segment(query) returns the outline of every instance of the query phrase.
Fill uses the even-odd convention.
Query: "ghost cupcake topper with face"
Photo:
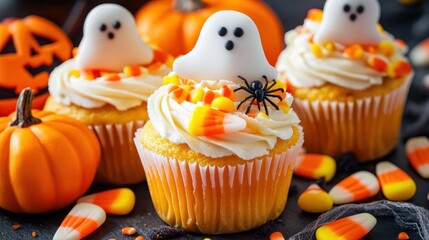
[[[177,59],[174,63],[173,68],[174,72],[183,77],[195,80],[202,80],[206,79],[215,80],[230,80],[239,84],[244,82],[238,77],[255,80],[260,79],[264,76],[271,80],[277,78],[277,72],[275,68],[270,66],[264,54],[258,30],[254,22],[247,15],[234,11],[225,10],[217,12],[208,18],[201,30],[199,37],[195,46],[189,53]]]
[[[378,44],[381,40],[381,36],[377,28],[380,15],[380,7],[377,0],[327,0],[325,4],[323,19],[320,27],[316,33],[314,38],[314,42],[321,44],[329,42],[334,42],[346,45],[358,44],[367,45],[373,45]]]
[[[84,34],[77,53],[76,60],[76,64],[77,68],[86,70],[93,69],[112,71],[122,71],[123,67],[130,65],[142,65],[150,63],[153,58],[153,52],[141,39],[137,31],[135,23],[132,15],[128,10],[121,6],[116,4],[101,4],[93,9],[88,15],[84,24]]]

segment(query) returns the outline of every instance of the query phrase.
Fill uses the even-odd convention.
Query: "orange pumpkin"
[[[72,43],[65,33],[57,26],[53,23],[43,18],[36,16],[29,16],[22,19],[6,19],[0,23],[0,116],[6,116],[15,110],[17,95],[26,87],[32,88],[36,94],[34,106],[36,108],[41,109],[48,95],[48,91],[47,87],[48,83],[49,73],[55,67],[71,57]]]
[[[152,0],[139,9],[135,16],[138,29],[141,35],[176,57],[192,50],[198,38],[201,28],[209,16],[215,12],[222,10],[233,10],[241,12],[249,16],[256,24],[260,33],[262,44],[267,58],[271,65],[275,64],[280,53],[284,47],[283,35],[284,31],[281,23],[279,19],[272,9],[261,0],[161,0]]]
[[[32,89],[27,88],[19,95],[17,111],[9,116],[0,118],[0,207],[12,212],[41,213],[63,208],[70,204],[87,191],[93,181],[100,158],[100,147],[96,136],[82,123],[67,116],[36,110],[31,111],[31,104],[33,97]]]

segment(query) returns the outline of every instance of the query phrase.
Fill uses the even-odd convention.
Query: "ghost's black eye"
[[[344,5],[343,9],[347,14],[351,9],[351,8],[349,4],[345,4],[347,5]]]
[[[102,32],[106,31],[107,27],[106,24],[103,23],[100,27],[99,30]]]
[[[115,29],[119,29],[121,27],[121,23],[119,21],[115,21],[113,25],[114,30]]]
[[[360,14],[364,12],[364,6],[360,5],[359,5],[357,9],[357,13],[359,13]]]
[[[227,28],[223,27],[221,27],[218,32],[219,36],[224,37],[227,33]]]
[[[243,36],[244,32],[242,28],[238,27],[234,30],[234,36],[238,37],[238,38],[242,36]]]

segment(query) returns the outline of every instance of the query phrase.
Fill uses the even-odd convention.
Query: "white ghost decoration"
[[[119,72],[123,70],[123,67],[130,65],[142,65],[150,63],[153,58],[153,50],[142,41],[138,33],[133,16],[128,10],[121,6],[116,4],[101,4],[90,11],[85,20],[84,26],[83,37],[79,46],[76,58],[76,67],[79,69],[96,69]]]
[[[381,36],[377,28],[377,26],[380,16],[380,6],[378,0],[327,0],[324,7],[323,19],[319,28],[314,37],[314,43],[323,44],[329,42],[336,42],[345,45],[359,44],[364,45],[373,45],[378,44],[381,40]]]
[[[262,76],[266,76],[270,81],[277,77],[277,70],[269,64],[265,56],[257,27],[250,17],[242,13],[228,10],[224,10],[215,13],[209,17],[203,26],[195,46],[190,52],[183,56],[176,59],[173,65],[174,72],[183,77],[195,80],[201,80],[205,79],[216,80],[230,80],[243,85],[243,80],[239,76],[248,80],[251,82],[255,80],[263,80]]]

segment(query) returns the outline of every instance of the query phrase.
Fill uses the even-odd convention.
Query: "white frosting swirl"
[[[290,31],[285,34],[286,48],[280,55],[276,67],[280,74],[285,76],[291,84],[297,87],[317,87],[329,83],[351,89],[356,90],[360,90],[368,88],[373,85],[379,85],[383,83],[383,78],[388,75],[384,72],[376,71],[368,65],[366,61],[371,54],[387,60],[387,62],[391,62],[395,60],[404,59],[404,55],[407,50],[406,46],[402,46],[397,44],[392,36],[386,32],[381,33],[383,41],[391,42],[395,48],[395,52],[392,56],[388,58],[379,53],[374,53],[364,52],[362,59],[354,59],[346,57],[343,52],[346,48],[345,46],[334,42],[335,50],[329,53],[324,49],[326,56],[322,58],[316,57],[311,50],[311,42],[308,40],[313,37],[320,25],[318,22],[306,19],[304,25]]]
[[[271,149],[275,146],[278,138],[286,140],[292,136],[293,132],[292,126],[297,125],[300,121],[295,112],[291,109],[286,113],[281,110],[276,110],[273,108],[269,108],[269,118],[258,115],[253,118],[245,114],[241,111],[227,113],[244,120],[247,126],[244,130],[208,136],[194,136],[190,134],[188,128],[193,111],[200,104],[196,104],[186,101],[179,103],[170,96],[168,90],[170,86],[166,85],[155,91],[148,101],[148,113],[152,123],[162,137],[169,139],[172,142],[178,144],[186,143],[193,151],[215,158],[226,156],[235,155],[245,160],[251,159],[265,155]],[[193,86],[208,89],[220,89],[223,85],[227,85],[234,90],[240,86],[230,81],[214,81],[204,80]],[[247,93],[243,93],[236,92],[234,99],[235,109],[239,102]],[[292,96],[288,94],[284,101],[292,105]]]
[[[49,83],[49,91],[51,95],[56,101],[66,105],[74,104],[81,107],[88,108],[96,108],[101,107],[107,104],[114,106],[117,110],[122,111],[141,105],[143,101],[147,101],[151,94],[162,85],[163,78],[171,69],[164,65],[154,74],[149,74],[145,68],[141,67],[143,74],[136,77],[126,77],[124,73],[117,73],[121,80],[115,81],[107,81],[104,77],[100,77],[93,80],[88,80],[83,76],[77,77],[69,73],[75,68],[75,59],[70,59],[54,69],[50,76]]]

